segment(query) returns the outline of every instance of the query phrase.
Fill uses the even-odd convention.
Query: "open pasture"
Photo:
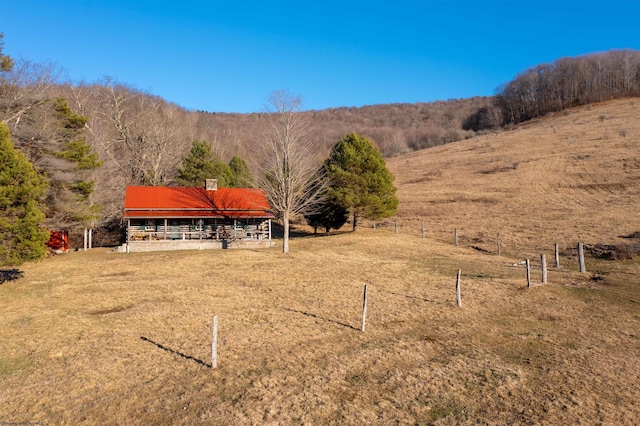
[[[108,423],[119,424],[177,423],[243,424],[270,423],[434,423],[438,424],[595,422],[632,425],[638,418],[640,327],[637,263],[588,260],[589,269],[600,269],[605,279],[593,282],[590,274],[549,270],[549,285],[525,289],[524,269],[512,266],[513,259],[480,254],[472,250],[406,236],[366,230],[360,234],[298,239],[290,256],[282,256],[277,250],[116,254],[103,250],[59,256],[25,268],[25,278],[1,285],[1,303],[0,416],[4,421],[38,421],[48,424]],[[219,368],[210,369],[211,319],[215,313],[219,319]],[[367,330],[359,332],[363,284],[369,284]],[[455,307],[455,273],[462,268],[462,308]]]

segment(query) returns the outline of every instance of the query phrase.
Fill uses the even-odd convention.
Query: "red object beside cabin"
[[[51,231],[50,239],[47,241],[46,245],[57,253],[64,253],[68,252],[69,246],[69,240],[67,231]]]

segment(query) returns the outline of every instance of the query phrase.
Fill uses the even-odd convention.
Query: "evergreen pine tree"
[[[251,187],[254,183],[254,179],[251,173],[247,164],[243,159],[238,156],[234,156],[230,161],[229,166],[232,172],[233,178],[230,186],[239,188],[244,187]]]
[[[218,179],[218,187],[230,187],[233,180],[233,174],[231,168],[219,159],[213,151],[210,144],[203,140],[195,140],[189,152],[182,160],[183,167],[178,170],[177,183],[182,186],[198,187],[204,185],[205,179]]]
[[[8,127],[0,122],[0,265],[18,265],[26,261],[39,260],[47,253],[45,244],[49,237],[49,232],[42,226],[45,218],[42,208],[42,202],[47,189],[47,180],[35,170],[32,164],[12,144]]]
[[[56,157],[65,161],[57,164],[49,161],[45,168],[50,176],[50,187],[47,199],[48,209],[48,224],[57,229],[64,229],[68,230],[89,227],[98,219],[101,206],[93,203],[91,197],[94,191],[94,182],[90,177],[90,171],[99,168],[102,164],[97,155],[86,141],[84,134],[84,127],[88,119],[87,117],[74,113],[64,98],[55,98],[53,102],[53,109],[58,119],[55,141],[60,145],[59,150],[51,153]]]
[[[325,173],[330,182],[326,193],[337,204],[348,210],[353,219],[353,231],[357,230],[359,218],[376,219],[392,216],[396,213],[398,201],[393,183],[394,177],[391,172],[387,169],[385,161],[378,149],[366,137],[353,133],[349,133],[332,148],[329,159],[325,163]]]

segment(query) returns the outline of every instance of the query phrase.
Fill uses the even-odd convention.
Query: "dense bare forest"
[[[512,80],[501,87],[489,106],[482,107],[465,121],[464,128],[470,130],[492,129],[521,122],[550,113],[573,107],[616,98],[640,96],[640,51],[625,49],[574,57],[561,58],[552,63],[542,64],[521,73]]]
[[[173,185],[182,159],[196,139],[209,141],[217,155],[225,162],[238,155],[255,168],[263,118],[262,113],[233,114],[186,110],[159,97],[109,79],[92,83],[62,83],[55,66],[20,60],[0,73],[0,121],[9,126],[13,142],[43,173],[63,175],[74,171],[56,169],[50,153],[64,142],[60,129],[62,125],[55,115],[56,102],[63,99],[75,115],[86,118],[82,137],[101,161],[101,167],[82,171],[84,180],[93,184],[93,190],[85,201],[97,213],[82,225],[104,230],[96,234],[96,244],[114,244],[118,238],[121,225],[123,197],[126,185]],[[471,137],[478,132],[491,131],[556,110],[615,97],[640,96],[640,51],[623,50],[563,59],[525,71],[500,89],[495,97],[482,97],[413,104],[394,104],[336,108],[302,112],[309,116],[316,145],[321,157],[328,155],[329,148],[349,132],[357,132],[370,138],[386,157]]]

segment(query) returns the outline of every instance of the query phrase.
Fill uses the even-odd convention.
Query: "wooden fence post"
[[[497,233],[497,252],[498,256],[501,256],[501,246],[500,233]]]
[[[212,336],[211,359],[211,363],[212,369],[218,368],[217,367],[217,343],[218,339],[217,335],[218,323],[218,319],[217,315],[214,315],[213,318]]]
[[[555,265],[558,270],[560,267],[559,249],[557,243],[554,244],[555,261]]]
[[[456,248],[458,245],[458,230],[459,229],[455,228],[454,235],[454,241]]]
[[[530,260],[528,259],[525,260],[526,266],[526,272],[527,284],[527,288],[530,288],[531,286],[531,277],[530,264]]]
[[[396,218],[395,223],[395,234],[398,234],[398,222]]]
[[[579,242],[578,245],[579,268],[579,269],[581,273],[585,273],[586,272],[584,256],[584,247],[582,242]]]
[[[460,286],[461,274],[461,270],[459,269],[457,274],[456,285],[456,303],[458,307],[462,307],[461,296],[461,290]]]
[[[541,254],[541,261],[542,279],[542,283],[547,283],[547,269],[546,258],[545,254]]]
[[[367,284],[365,284],[364,288],[363,307],[362,316],[361,331],[365,331],[366,318],[367,304]]]
[[[421,238],[424,239],[425,237],[424,220],[422,220],[421,223]]]

